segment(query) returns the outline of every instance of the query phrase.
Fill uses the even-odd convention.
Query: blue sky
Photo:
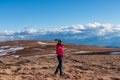
[[[23,29],[27,27],[40,28],[46,28],[50,29],[51,28],[55,28],[63,26],[68,26],[76,24],[85,24],[97,22],[104,23],[116,24],[120,24],[119,20],[120,18],[120,0],[0,0],[0,32],[6,30],[10,30],[14,31]]]

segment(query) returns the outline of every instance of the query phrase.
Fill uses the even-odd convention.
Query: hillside
[[[56,76],[53,74],[58,62],[56,57],[55,48],[56,42],[52,41],[46,41],[26,40],[18,40],[16,41],[0,42],[0,55],[1,53],[0,60],[0,80],[120,80],[120,55],[110,55],[111,51],[112,52],[120,51],[120,49],[118,48],[109,48],[93,46],[81,45],[76,45],[64,43],[65,53],[64,66],[63,64],[64,74],[65,74],[64,77],[59,77],[61,76],[57,75]]]

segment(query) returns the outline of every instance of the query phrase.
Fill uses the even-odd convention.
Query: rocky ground
[[[4,55],[0,56],[0,80],[120,80],[120,55],[111,55],[108,53],[116,51],[120,51],[120,49],[99,47],[93,46],[76,45],[68,44],[64,44],[65,52],[65,56],[63,65],[64,75],[65,76],[54,75],[54,71],[57,66],[58,63],[55,52],[55,48],[56,42],[40,41],[13,41],[9,42],[0,42],[1,50],[0,52],[1,54],[6,51],[8,52],[8,55]],[[24,49],[13,51],[13,46],[15,50],[17,45],[17,47],[24,47]]]

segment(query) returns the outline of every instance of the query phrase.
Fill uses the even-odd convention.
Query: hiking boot
[[[60,76],[64,76],[64,74],[62,73],[60,73]]]
[[[54,72],[54,75],[57,75],[58,72]]]

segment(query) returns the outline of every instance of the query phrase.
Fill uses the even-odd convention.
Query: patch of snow
[[[0,49],[0,53],[4,51],[3,49]]]
[[[73,50],[67,50],[64,52],[69,52]]]
[[[56,53],[56,51],[52,51],[52,53]]]
[[[38,44],[46,45],[48,43],[38,42]]]
[[[74,52],[77,53],[91,53],[91,51],[77,51],[79,52]]]
[[[9,46],[4,46],[0,47],[0,49],[7,48],[11,47]]]
[[[4,50],[5,49],[0,49],[0,55],[6,55],[8,51]]]
[[[13,46],[9,47],[11,46],[3,46],[1,47],[0,48],[1,48],[0,51],[0,55],[6,55],[11,52],[14,53],[19,50],[23,50],[24,48],[25,47]],[[6,50],[6,48],[7,48],[7,49]]]
[[[79,50],[77,49],[72,49],[68,50],[65,50],[65,52],[69,52]]]
[[[15,58],[19,58],[21,56],[18,55],[14,55]]]
[[[111,52],[111,54],[120,54],[120,52]]]
[[[24,49],[24,47],[20,47],[16,46],[9,49],[11,51],[15,51]]]
[[[35,48],[32,50],[42,50],[44,49]]]

